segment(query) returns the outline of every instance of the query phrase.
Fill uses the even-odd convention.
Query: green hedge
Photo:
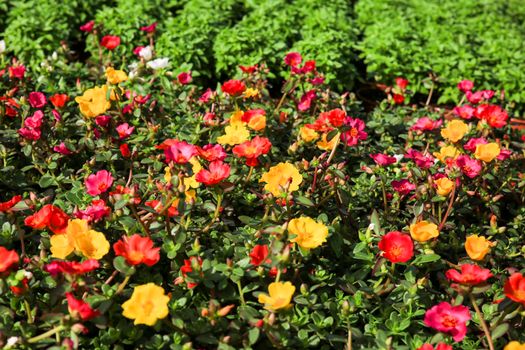
[[[424,0],[367,0],[356,3],[357,22],[364,35],[359,46],[369,75],[379,81],[389,81],[398,76],[405,76],[412,82],[411,87],[421,92],[426,92],[425,81],[431,72],[438,76],[440,87],[449,86],[440,90],[441,95],[440,102],[454,101],[458,96],[454,84],[465,78],[474,80],[478,88],[502,88],[510,92],[509,99],[517,103],[525,103],[525,92],[522,88],[525,77],[525,52],[521,49],[525,34],[523,22],[525,11],[514,9],[523,7],[524,2],[519,0],[505,1],[496,1],[446,0],[431,2]]]

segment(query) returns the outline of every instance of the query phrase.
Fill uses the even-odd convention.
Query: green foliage
[[[41,61],[58,49],[62,44],[69,45],[79,40],[80,33],[79,26],[93,17],[96,10],[105,1],[99,0],[87,2],[80,0],[65,1],[55,0],[11,1],[6,23],[7,25],[4,35],[7,47],[14,52],[15,56],[23,62],[29,65],[34,69],[38,69]]]
[[[156,49],[160,56],[169,57],[175,67],[184,64],[190,64],[192,68],[208,78],[212,76],[214,61],[212,48],[216,35],[222,30],[230,26],[242,17],[244,10],[241,2],[234,0],[189,0],[177,16],[168,18],[163,24],[162,35],[157,39]]]
[[[520,86],[525,77],[525,55],[521,49],[525,35],[523,23],[524,15],[523,11],[513,11],[524,7],[523,1],[516,0],[508,8],[505,1],[491,1],[447,0],[436,2],[420,0],[392,1],[383,0],[359,1],[356,6],[357,22],[364,35],[359,47],[366,64],[368,73],[378,81],[389,81],[398,76],[405,76],[412,82],[411,87],[419,92],[427,92],[429,87],[428,77],[431,72],[437,77],[441,94],[440,102],[456,101],[458,94],[454,87],[461,79],[472,79],[476,84],[476,88],[499,88],[509,92],[508,100],[518,103],[525,103],[525,94]]]

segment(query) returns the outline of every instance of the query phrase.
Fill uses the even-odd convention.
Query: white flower
[[[14,336],[7,339],[6,347],[4,348],[10,348],[17,344],[19,340],[19,338],[15,336]]]
[[[397,162],[398,162],[405,157],[404,156],[403,154],[396,154],[392,156],[395,157]]]
[[[165,68],[169,65],[169,58],[158,58],[147,63],[147,67],[152,68],[150,69],[156,70],[160,69]]]
[[[368,227],[368,230],[372,231],[373,229],[374,231],[375,225],[374,223],[370,223]]]
[[[145,60],[146,61],[152,60],[151,59],[153,54],[151,46],[145,46],[147,47],[143,47],[139,52],[139,56]]]
[[[4,53],[6,50],[6,45],[4,40],[0,40],[0,54]]]

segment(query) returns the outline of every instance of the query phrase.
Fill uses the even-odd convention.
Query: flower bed
[[[266,65],[241,66],[237,78],[223,81],[215,90],[194,85],[191,71],[172,72],[168,58],[156,56],[153,47],[141,48],[128,70],[112,66],[112,55],[120,47],[120,36],[96,37],[100,50],[98,60],[80,68],[85,72],[70,91],[49,83],[45,76],[34,76],[20,62],[12,61],[0,75],[1,200],[0,207],[0,342],[9,348],[63,348],[226,349],[246,348],[387,349],[518,349],[525,340],[522,323],[525,291],[523,234],[525,227],[524,137],[520,122],[511,120],[499,92],[478,89],[469,81],[460,81],[456,92],[461,102],[453,110],[411,101],[410,81],[400,78],[384,89],[384,100],[367,112],[352,93],[339,94],[329,90],[314,59],[293,51],[282,58],[284,82],[279,97],[271,97]],[[140,28],[148,38],[156,31],[154,25]],[[97,27],[88,22],[81,29],[90,33]]]

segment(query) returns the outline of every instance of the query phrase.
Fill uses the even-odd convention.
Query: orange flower
[[[271,167],[270,170],[262,175],[260,182],[266,182],[264,189],[270,192],[275,196],[280,196],[286,193],[290,193],[299,189],[299,186],[302,182],[303,178],[302,176],[294,165],[290,163],[280,163],[275,166]]]
[[[272,145],[268,138],[256,136],[252,140],[248,141],[234,147],[232,151],[237,156],[246,158],[246,165],[251,166],[258,166],[258,157],[269,152]]]
[[[504,292],[507,297],[512,300],[525,306],[525,277],[520,273],[513,273],[506,282],[504,286]]]
[[[53,235],[50,240],[52,256],[60,259],[64,259],[74,251],[81,252],[86,258],[99,260],[108,253],[110,246],[103,233],[96,231],[90,229],[86,220],[78,219],[69,221],[65,234],[61,234]]]
[[[424,220],[414,224],[410,225],[410,233],[413,239],[419,242],[425,242],[431,239],[439,236],[438,226],[434,224]]]
[[[8,250],[4,247],[0,246],[0,275],[5,272],[10,270],[10,269],[18,264],[19,258],[18,253],[14,250]]]
[[[453,120],[448,123],[446,127],[441,130],[442,137],[452,142],[456,142],[463,138],[463,136],[467,133],[469,128],[467,124],[460,120]]]
[[[326,133],[325,132],[322,136],[322,137],[321,141],[318,141],[317,144],[316,144],[319,149],[326,151],[332,150],[340,136],[338,135],[340,134],[335,135],[330,141],[327,140],[328,134]]]
[[[86,117],[95,117],[105,113],[109,109],[111,105],[109,100],[107,99],[108,87],[105,85],[101,87],[95,87],[91,89],[86,90],[83,95],[75,98],[75,100],[79,105],[80,110],[82,114]]]
[[[127,80],[128,78],[127,74],[124,71],[120,70],[116,70],[112,67],[108,67],[106,70],[105,74],[109,83],[116,85]]]
[[[494,159],[499,155],[501,150],[500,149],[499,145],[497,143],[491,142],[493,143],[482,144],[478,144],[476,147],[475,154],[474,154],[476,158],[481,160],[487,163],[492,161]]]
[[[153,248],[153,241],[147,237],[142,237],[137,234],[135,234],[129,237],[125,236],[113,245],[114,250],[116,255],[123,256],[130,265],[137,265],[142,263],[148,266],[153,266],[159,261],[160,257],[159,252],[160,248]]]
[[[260,294],[258,298],[258,302],[265,304],[265,308],[271,311],[275,311],[286,308],[290,307],[291,300],[295,291],[295,286],[293,286],[291,282],[273,282],[268,286],[269,295],[264,293]]]
[[[484,237],[481,237],[477,235],[471,235],[466,238],[465,247],[467,253],[472,260],[478,261],[483,260],[486,255],[490,252],[491,247],[495,246],[496,243],[491,242]]]
[[[441,196],[447,196],[453,189],[455,185],[455,183],[448,178],[447,177],[443,177],[434,181],[436,185],[437,193]]]

